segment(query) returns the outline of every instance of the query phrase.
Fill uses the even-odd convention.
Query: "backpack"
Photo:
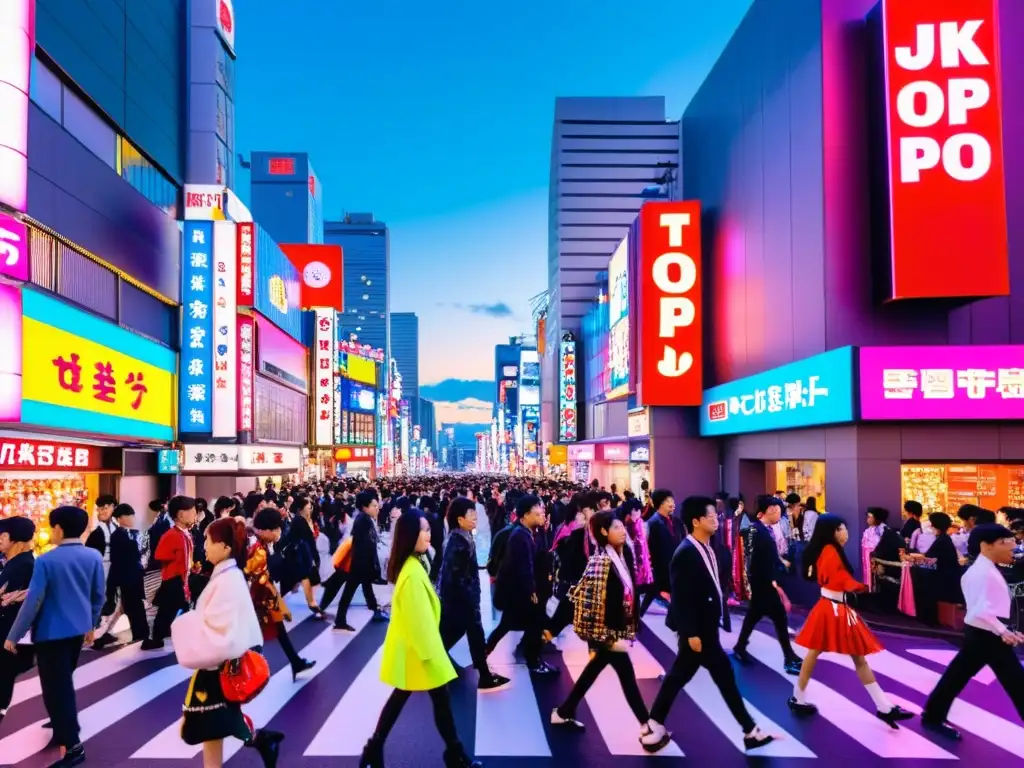
[[[514,525],[509,525],[499,531],[496,535],[492,543],[486,568],[490,577],[496,578],[507,550],[507,544]]]

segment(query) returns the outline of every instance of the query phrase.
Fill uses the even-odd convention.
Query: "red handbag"
[[[254,650],[248,650],[237,659],[225,662],[220,671],[220,679],[222,690],[226,700],[231,703],[246,704],[256,697],[268,685],[270,678],[269,665],[264,656]]]

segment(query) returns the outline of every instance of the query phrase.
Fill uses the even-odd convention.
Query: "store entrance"
[[[994,511],[1004,506],[1024,507],[1024,465],[978,464],[902,464],[901,469],[901,488],[903,501],[916,500],[921,503],[926,513],[940,511],[954,516],[962,504],[975,504]]]
[[[826,465],[824,461],[801,460],[781,460],[766,462],[766,492],[782,491],[784,496],[795,492],[805,503],[808,497],[816,497],[818,511],[826,511],[825,486]]]

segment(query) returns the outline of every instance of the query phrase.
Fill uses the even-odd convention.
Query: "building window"
[[[62,93],[63,87],[59,76],[37,58],[33,58],[30,85],[30,99],[34,102],[48,115],[58,123],[62,123]]]
[[[65,87],[63,100],[64,110],[63,126],[84,145],[112,168],[117,168],[117,134],[104,119],[76,94]]]
[[[120,165],[119,170],[122,177],[149,200],[173,217],[177,218],[177,209],[178,187],[167,179],[160,170],[147,160],[137,148],[126,137],[118,136]]]

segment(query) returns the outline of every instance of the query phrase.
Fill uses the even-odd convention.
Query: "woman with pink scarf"
[[[616,516],[623,521],[628,537],[628,541],[634,556],[636,582],[638,593],[642,594],[647,586],[654,582],[644,522],[642,517],[643,507],[642,502],[634,497],[626,500],[616,512]]]

